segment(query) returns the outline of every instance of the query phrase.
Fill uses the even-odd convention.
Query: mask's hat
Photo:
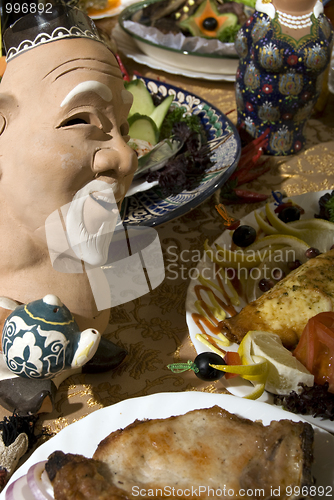
[[[42,13],[30,14],[24,16],[18,20],[5,31],[4,36],[4,44],[6,51],[6,58],[7,62],[25,52],[43,44],[49,43],[66,38],[88,38],[102,42],[97,29],[93,21],[82,11],[74,7],[70,7],[66,5],[57,5],[49,8],[50,12],[44,11]]]

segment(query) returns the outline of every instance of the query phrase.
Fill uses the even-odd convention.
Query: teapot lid
[[[65,325],[74,324],[75,322],[74,318],[72,314],[69,310],[61,301],[57,296],[50,294],[41,299],[37,300],[25,305],[24,308],[25,312],[34,320],[38,320],[51,325]]]

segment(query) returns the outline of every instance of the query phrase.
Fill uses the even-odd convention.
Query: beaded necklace
[[[312,13],[316,19],[324,12],[323,3],[319,0],[317,0],[312,12],[302,15],[293,15],[287,14],[275,8],[271,0],[257,0],[256,3],[255,9],[261,12],[265,13],[272,19],[274,19],[277,11],[278,17],[278,22],[282,25],[287,27],[291,29],[298,29],[307,28],[312,26]]]
[[[312,26],[311,16],[314,12],[312,11],[306,14],[300,16],[287,14],[278,10],[277,9],[278,19],[279,23],[282,25],[292,29],[301,29],[306,28]]]

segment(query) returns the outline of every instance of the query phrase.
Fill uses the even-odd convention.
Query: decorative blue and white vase
[[[323,4],[318,0],[315,3],[313,11],[307,16],[291,16],[278,11],[269,0],[257,0],[255,12],[238,32],[235,45],[240,59],[236,77],[236,98],[238,114],[238,126],[242,128],[254,139],[269,129],[267,154],[276,155],[289,155],[299,152],[305,145],[305,127],[322,89],[324,80],[331,56],[333,40],[333,29],[331,23],[323,13]],[[298,39],[298,30],[294,26],[299,23],[310,32]],[[289,34],[283,33],[282,26],[290,26]],[[295,31],[296,38],[290,35]]]
[[[96,351],[101,337],[97,330],[88,329],[81,333],[73,316],[67,307],[54,295],[47,295],[43,299],[19,306],[9,315],[5,322],[2,335],[2,348],[5,361],[10,371],[19,376],[32,379],[47,378],[52,378],[65,370],[79,368],[92,358]]]

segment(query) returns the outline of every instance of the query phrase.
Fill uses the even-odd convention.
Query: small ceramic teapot
[[[3,355],[8,368],[14,373],[22,377],[34,379],[51,378],[57,375],[64,370],[79,368],[92,358],[96,351],[102,335],[96,330],[90,329],[81,332],[73,316],[69,310],[60,300],[57,296],[50,294],[39,300],[23,305],[18,305],[7,318],[4,325],[2,336],[2,343]]]

